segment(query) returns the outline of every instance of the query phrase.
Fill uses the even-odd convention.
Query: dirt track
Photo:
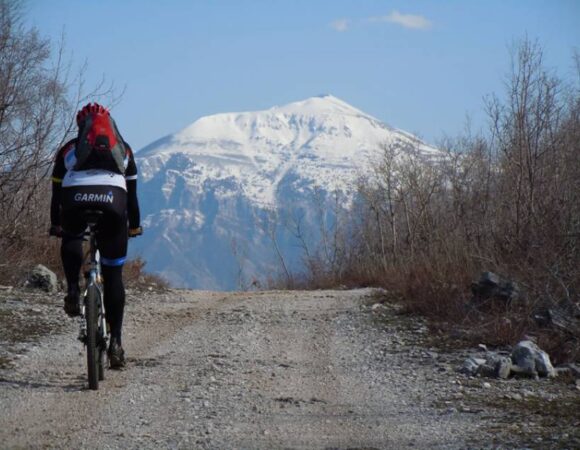
[[[413,334],[423,332],[419,323],[414,330],[393,320],[391,327],[377,326],[371,290],[347,291],[228,293],[185,291],[130,296],[125,328],[125,346],[129,360],[127,369],[121,372],[109,371],[99,391],[87,391],[82,347],[75,339],[77,327],[70,319],[65,329],[44,338],[0,374],[0,447],[7,448],[238,448],[259,449],[480,448],[490,446],[492,437],[483,429],[494,421],[489,415],[474,416],[473,411],[459,412],[437,402],[462,389],[452,381],[447,367],[424,362],[438,357],[404,345]],[[380,305],[386,315],[393,312]]]

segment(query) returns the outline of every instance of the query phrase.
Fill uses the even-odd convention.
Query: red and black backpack
[[[89,103],[77,113],[78,136],[75,151],[76,163],[73,170],[103,169],[121,174],[125,174],[125,166],[124,161],[127,154],[127,148],[108,110],[97,103]]]

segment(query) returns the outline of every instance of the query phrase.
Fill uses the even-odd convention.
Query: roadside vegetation
[[[386,145],[382,149],[382,156],[373,173],[359,180],[356,208],[348,214],[337,213],[336,221],[323,229],[323,239],[318,249],[305,251],[306,273],[285,277],[282,283],[288,287],[319,288],[342,286],[380,286],[406,305],[408,311],[434,318],[432,328],[454,332],[471,340],[497,345],[513,344],[527,334],[535,336],[556,362],[580,358],[579,335],[541,328],[533,317],[549,308],[578,307],[580,287],[580,56],[576,53],[571,61],[578,78],[572,83],[565,82],[545,66],[543,50],[538,43],[526,39],[512,47],[510,73],[505,79],[505,93],[486,97],[484,106],[490,128],[484,132],[446,139],[438,146],[445,154],[436,160],[424,161],[413,149]],[[517,301],[498,301],[492,298],[482,303],[473,302],[471,285],[482,272],[493,272],[518,285]]]
[[[40,262],[39,257],[53,267],[56,260],[56,246],[46,238],[48,210],[47,203],[52,152],[66,139],[72,123],[71,104],[68,96],[70,87],[70,73],[63,60],[63,47],[53,50],[50,42],[41,38],[36,30],[28,28],[23,23],[20,3],[0,0],[0,242],[0,283],[7,283],[27,264]]]
[[[109,105],[118,101],[114,88],[103,81],[87,90],[84,76],[87,66],[75,70],[67,60],[64,41],[54,43],[42,38],[36,29],[26,26],[23,15],[23,3],[12,0],[0,0],[0,285],[18,284],[24,281],[27,271],[39,263],[62,275],[60,259],[60,240],[48,237],[50,194],[50,176],[54,154],[76,131],[75,115],[79,106],[91,100],[106,99]],[[166,285],[160,278],[144,274],[144,261],[136,260],[128,264],[126,272],[129,285],[138,283]]]

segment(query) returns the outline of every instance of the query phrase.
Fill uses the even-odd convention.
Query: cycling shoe
[[[65,296],[64,301],[64,310],[66,314],[70,317],[75,317],[80,315],[79,297],[80,297],[78,291],[71,291]]]
[[[125,362],[124,351],[122,347],[116,339],[112,339],[108,351],[108,356],[109,360],[110,368],[119,370],[125,367]]]

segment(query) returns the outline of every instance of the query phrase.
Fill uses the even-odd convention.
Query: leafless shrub
[[[139,257],[134,259],[128,260],[124,266],[123,271],[123,278],[126,285],[131,288],[162,290],[169,288],[169,282],[159,275],[152,274],[145,271],[146,262]]]
[[[475,336],[488,338],[495,343],[509,343],[531,332],[548,338],[531,320],[531,314],[538,305],[555,304],[564,299],[574,302],[580,301],[580,163],[580,89],[567,85],[544,66],[542,48],[536,43],[526,39],[513,47],[511,71],[505,81],[505,95],[488,97],[485,104],[490,124],[489,132],[481,135],[466,134],[456,139],[447,139],[439,146],[446,155],[427,164],[414,147],[393,143],[382,146],[382,159],[371,174],[360,180],[358,201],[352,214],[352,229],[341,249],[342,268],[332,280],[337,284],[349,285],[351,280],[363,280],[367,283],[385,286],[402,294],[412,310],[471,329]],[[492,270],[509,277],[521,285],[527,298],[526,308],[502,307],[474,313],[469,307],[469,282],[483,270]],[[311,264],[312,284],[317,286],[327,281],[326,272]]]
[[[51,42],[40,37],[38,31],[23,24],[21,3],[16,0],[0,0],[0,246],[0,281],[5,283],[12,282],[21,269],[30,263],[29,257],[34,257],[36,263],[42,262],[50,264],[57,258],[55,246],[47,240],[49,192],[50,187],[49,176],[54,152],[71,136],[75,112],[80,102],[86,101],[86,97],[113,96],[113,91],[102,84],[84,95],[83,69],[74,76],[70,65],[65,62],[63,41],[58,44],[55,52],[52,51]]]

